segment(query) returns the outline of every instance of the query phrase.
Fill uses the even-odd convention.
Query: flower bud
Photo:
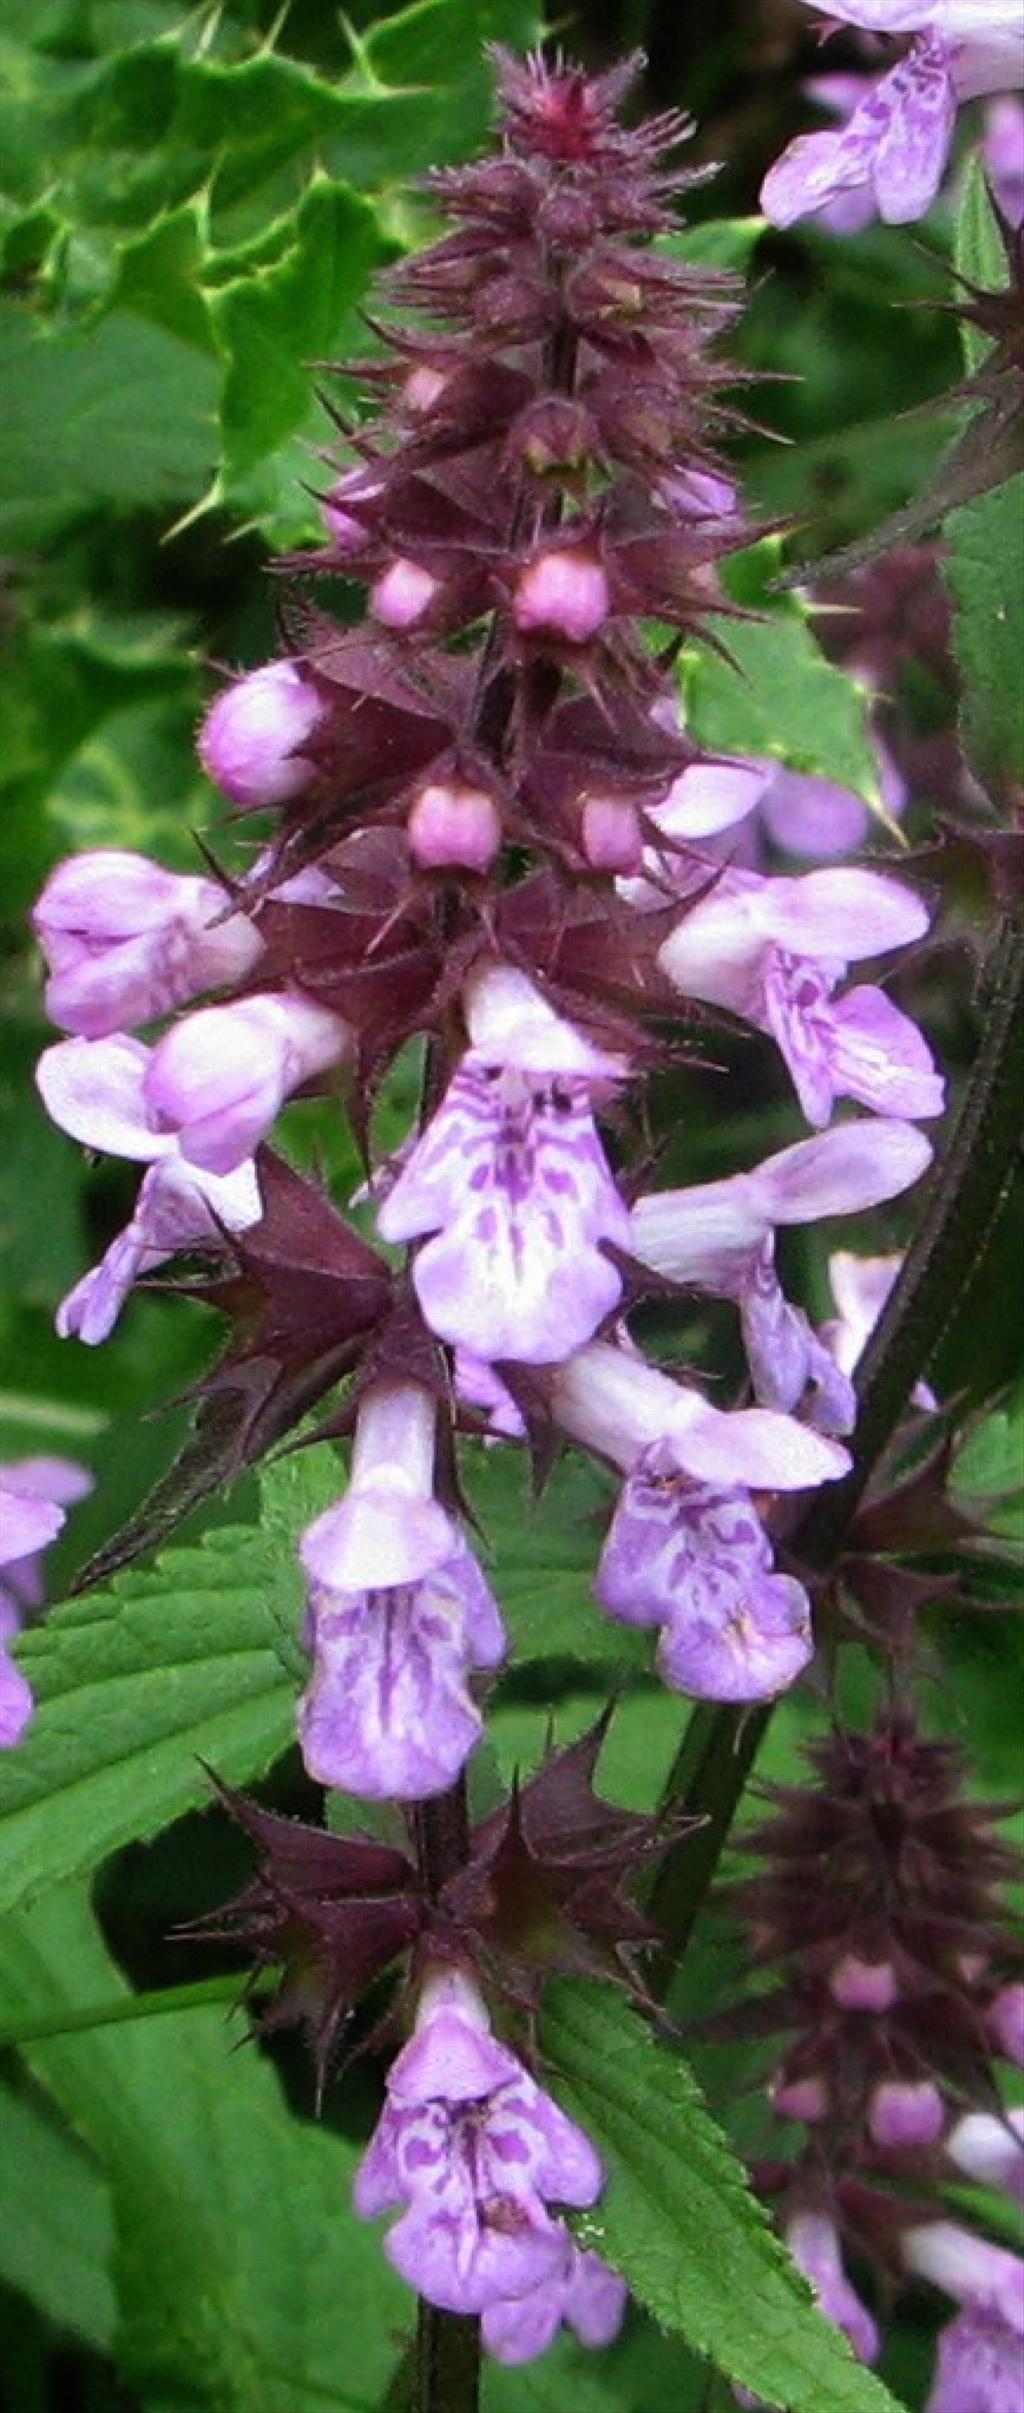
[[[513,600],[513,615],[516,626],[523,634],[542,633],[574,643],[585,643],[597,633],[609,614],[610,599],[606,575],[598,559],[579,550],[562,547],[539,552],[520,574]]]
[[[204,1009],[168,1031],[154,1051],[143,1078],[143,1098],[156,1128],[179,1134],[181,1153],[204,1170],[225,1174],[241,1163],[265,1136],[289,1093],[340,1059],[348,1042],[348,1027],[338,1016],[302,998],[274,995]]]
[[[314,767],[299,751],[323,715],[324,706],[315,688],[294,663],[282,660],[264,665],[234,683],[215,699],[204,721],[198,741],[199,757],[209,777],[240,807],[255,809],[282,803],[303,791]]]
[[[383,626],[399,631],[414,627],[422,620],[442,583],[422,566],[404,557],[398,557],[372,586],[369,599],[371,611]]]
[[[945,2125],[946,2109],[940,2090],[930,2081],[909,2082],[889,2081],[876,2086],[871,2097],[868,2116],[870,2132],[874,2142],[884,2148],[900,2148],[929,2145],[937,2141]]]
[[[773,2081],[769,2090],[772,2107],[780,2115],[812,2125],[827,2118],[830,2110],[830,2094],[826,2083],[821,2076],[808,2076],[787,2081],[783,2078]]]
[[[890,1962],[869,1963],[854,1955],[846,1955],[835,1967],[829,1976],[829,1987],[834,2000],[842,2009],[856,2009],[880,2013],[892,2008],[899,1991],[894,1970]]]
[[[323,504],[324,522],[334,551],[345,554],[359,550],[367,540],[368,530],[363,520],[348,507],[349,503],[366,504],[377,498],[383,491],[383,480],[374,478],[364,465],[359,465],[344,475],[331,490]]]
[[[1002,1989],[991,2005],[988,2016],[990,2029],[999,2051],[1018,2066],[1024,2067],[1024,1984],[1011,1984]]]
[[[416,414],[428,412],[440,398],[449,382],[449,374],[424,363],[412,370],[404,382],[401,393],[402,402],[407,410]]]
[[[642,865],[643,841],[640,818],[636,808],[628,799],[611,796],[590,796],[584,804],[581,817],[581,842],[584,855],[593,869],[623,876],[636,874]]]
[[[480,873],[487,872],[501,845],[501,818],[494,798],[486,791],[454,779],[445,783],[432,783],[423,788],[414,801],[406,826],[411,855],[420,868],[429,870],[456,866]]]

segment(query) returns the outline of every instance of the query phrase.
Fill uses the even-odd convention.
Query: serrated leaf
[[[633,2292],[658,2320],[762,2401],[792,2413],[896,2413],[894,2401],[880,2382],[855,2362],[841,2334],[813,2308],[809,2291],[776,2238],[682,2059],[657,2044],[637,2014],[606,1990],[574,1982],[555,1989],[541,2025],[542,2048],[562,2101],[598,2144],[608,2172],[607,2188],[594,2212],[575,2221],[577,2233],[623,2272]]]
[[[736,667],[707,648],[688,647],[682,664],[682,689],[688,730],[706,750],[773,757],[794,770],[827,779],[858,794],[875,814],[881,814],[878,767],[868,728],[871,698],[867,690],[830,662],[817,642],[806,607],[795,596],[769,596],[764,589],[779,558],[776,540],[768,540],[737,561],[728,582],[736,600],[758,611],[757,620],[723,624],[722,637]]]
[[[412,2303],[380,2254],[376,2237],[348,2211],[355,2150],[341,2138],[290,2115],[270,2066],[255,2050],[235,2051],[236,2036],[220,2010],[202,2006],[144,2021],[130,2019],[133,1997],[103,1947],[84,1901],[65,1892],[6,1924],[4,1960],[10,2005],[21,2015],[124,1995],[126,2022],[26,2048],[31,2070],[93,2153],[110,2187],[116,2230],[115,2264],[121,2315],[117,2354],[129,2382],[151,2403],[202,2413],[375,2413],[395,2361],[395,2334],[410,2317]]]
[[[0,1852],[0,1908],[10,1910],[25,1897],[95,1866],[127,1841],[148,1837],[190,1808],[209,1803],[209,1785],[200,1761],[207,1760],[230,1782],[245,1783],[261,1773],[291,1744],[302,1663],[297,1644],[302,1586],[289,1517],[272,1519],[268,1532],[218,1526],[197,1547],[168,1551],[153,1568],[117,1578],[109,1590],[66,1603],[20,1641],[18,1653],[38,1700],[38,1709],[17,1753],[5,1754]],[[320,1451],[323,1473],[306,1477],[310,1516],[337,1488],[331,1453]],[[292,1472],[270,1468],[264,1480],[272,1496],[280,1481],[294,1499]]]

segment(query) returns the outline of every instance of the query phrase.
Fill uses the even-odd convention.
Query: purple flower
[[[153,1051],[129,1035],[115,1034],[102,1040],[71,1039],[46,1050],[37,1067],[37,1082],[47,1110],[58,1125],[89,1147],[151,1164],[140,1188],[133,1217],[99,1262],[68,1294],[57,1313],[57,1332],[95,1345],[109,1336],[132,1284],[180,1248],[217,1243],[219,1225],[242,1231],[260,1220],[262,1208],[254,1164],[245,1161],[223,1176],[185,1162],[176,1134],[158,1129],[145,1091]]]
[[[432,1234],[414,1258],[413,1279],[423,1315],[439,1337],[489,1362],[550,1363],[586,1341],[622,1296],[622,1279],[601,1243],[629,1248],[630,1226],[594,1128],[590,1102],[595,1087],[605,1088],[623,1069],[550,1009],[524,975],[507,966],[491,966],[474,976],[464,999],[471,1042],[428,1129],[413,1149],[377,1218],[382,1237],[394,1243]]]
[[[1024,66],[1024,38],[1017,13],[1004,5],[943,5],[919,6],[838,0],[830,15],[884,32],[914,34],[908,50],[884,76],[869,84],[842,129],[803,136],[792,143],[766,176],[760,198],[765,215],[779,227],[847,198],[859,203],[865,217],[874,206],[886,221],[899,224],[920,217],[932,204],[944,173],[959,104],[981,94],[1005,91],[1020,83]]]
[[[483,2003],[470,1978],[456,1968],[436,1970],[423,1987],[413,2036],[392,2065],[387,2103],[355,2179],[353,2198],[357,2213],[366,2218],[399,2208],[402,2214],[385,2236],[385,2253],[399,2272],[429,2303],[471,2316],[528,2296],[564,2271],[566,2232],[550,2205],[591,2206],[604,2184],[601,2164],[589,2141],[527,2074],[513,2052],[493,2040]]]
[[[210,779],[240,807],[253,810],[280,804],[301,793],[311,777],[312,765],[300,750],[315,729],[324,709],[320,696],[296,664],[280,659],[248,673],[217,697],[207,713],[198,740],[199,757]]]
[[[595,1342],[558,1366],[551,1383],[551,1414],[564,1431],[629,1474],[647,1450],[663,1446],[665,1466],[714,1486],[737,1483],[756,1489],[798,1491],[839,1477],[849,1469],[849,1455],[839,1444],[807,1429],[789,1416],[758,1408],[726,1412],[710,1406],[697,1391],[648,1366],[638,1352]]]
[[[58,865],[44,886],[32,918],[51,973],[43,999],[50,1019],[69,1032],[94,1040],[154,1019],[204,991],[245,976],[262,952],[262,941],[245,915],[228,913],[225,893],[211,880],[172,873],[141,856],[112,849],[81,854]]]
[[[482,1729],[466,1683],[471,1667],[494,1668],[504,1655],[504,1634],[497,1607],[469,1548],[432,1493],[436,1405],[416,1384],[372,1385],[360,1402],[349,1489],[342,1501],[317,1518],[304,1534],[299,1553],[310,1581],[310,1641],[314,1656],[313,1676],[299,1709],[299,1737],[307,1769],[316,1781],[370,1798],[424,1799],[448,1788],[457,1778]]]
[[[131,1219],[96,1265],[67,1294],[57,1309],[56,1328],[60,1338],[73,1337],[92,1347],[109,1338],[132,1286],[173,1255],[189,1248],[217,1249],[222,1230],[241,1232],[261,1220],[262,1206],[254,1163],[247,1161],[227,1175],[213,1175],[187,1165],[177,1154],[168,1153],[149,1168],[142,1180]]]
[[[1024,106],[1011,95],[992,100],[986,109],[983,157],[986,170],[997,205],[1010,227],[1019,227],[1024,221]]]
[[[941,2220],[916,2225],[904,2231],[901,2242],[904,2265],[954,2298],[963,2308],[940,2335],[935,2382],[925,2413],[1021,2413],[1024,2406],[1024,2264],[1017,2255],[974,2235],[955,2222]]]
[[[653,1193],[635,1203],[632,1216],[632,1253],[672,1279],[737,1301],[756,1398],[762,1405],[794,1412],[811,1387],[810,1418],[822,1431],[850,1432],[856,1414],[850,1364],[813,1332],[804,1313],[784,1299],[774,1265],[774,1228],[866,1209],[900,1193],[920,1177],[932,1159],[930,1143],[911,1124],[880,1119],[872,1124],[843,1124],[772,1156],[751,1172],[684,1190]]]
[[[772,1574],[772,1550],[747,1490],[735,1485],[711,1485],[680,1476],[663,1444],[644,1452],[625,1485],[598,1566],[593,1592],[601,1606],[622,1623],[659,1626],[658,1669],[669,1686],[696,1697],[722,1701],[770,1699],[792,1683],[813,1655],[809,1600],[796,1580]]]
[[[915,2225],[904,2231],[901,2242],[903,2261],[909,2270],[926,2279],[964,2305],[994,2314],[1019,2336],[1024,2336],[1024,2265],[1014,2253],[977,2236],[953,2221],[939,2220]]]
[[[924,2413],[1024,2413],[1024,2358],[1017,2329],[992,2311],[966,2306],[941,2332],[938,2343],[935,2378]]]
[[[843,2267],[838,2234],[834,2221],[822,2212],[806,2210],[793,2213],[785,2224],[785,2238],[795,2262],[808,2279],[823,2313],[844,2331],[857,2358],[866,2364],[874,2361],[880,2348],[877,2327],[847,2278]]]
[[[153,1050],[124,1033],[93,1041],[77,1038],[58,1043],[42,1055],[35,1075],[47,1110],[60,1127],[90,1147],[145,1162],[176,1153],[204,1172],[223,1176],[237,1169],[265,1136],[289,1093],[339,1061],[349,1043],[348,1027],[337,1016],[294,996],[253,997],[201,1010],[167,1032]]]
[[[921,1034],[878,987],[858,987],[833,1002],[833,992],[851,961],[883,953],[923,935],[930,917],[919,897],[886,876],[869,870],[842,868],[771,880],[736,870],[726,871],[707,897],[691,909],[659,951],[664,971],[680,991],[733,1011],[774,1037],[789,1068],[805,1117],[819,1128],[828,1122],[837,1097],[848,1096],[878,1112],[918,1119],[942,1112],[943,1086]]]
[[[64,1525],[66,1508],[89,1493],[93,1477],[74,1460],[40,1455],[0,1466],[0,1619],[0,1748],[18,1743],[32,1715],[35,1700],[28,1682],[7,1648],[21,1628],[25,1612],[39,1608],[43,1598],[41,1557]]]
[[[571,2329],[582,2346],[597,2350],[612,2343],[620,2329],[628,2298],[627,2284],[594,2253],[582,2250],[568,2232],[564,2235],[562,2266],[528,2295],[495,2303],[484,2310],[481,2335],[487,2351],[502,2364],[518,2365],[536,2358],[546,2350],[563,2324]]]
[[[868,1258],[844,1251],[832,1253],[828,1262],[829,1281],[838,1317],[823,1327],[821,1336],[843,1375],[852,1375],[892,1293],[904,1260],[902,1251]],[[933,1413],[939,1403],[928,1384],[917,1382],[911,1395],[916,1406]]]
[[[794,1579],[772,1575],[772,1552],[745,1486],[797,1490],[843,1474],[849,1462],[845,1451],[785,1416],[758,1409],[724,1414],[625,1350],[594,1343],[558,1368],[551,1389],[551,1413],[563,1429],[625,1470],[628,1478],[600,1562],[594,1591],[602,1606],[623,1622],[660,1625],[658,1666],[668,1684],[697,1696],[722,1700],[769,1698],[792,1682],[813,1654],[807,1595]]]

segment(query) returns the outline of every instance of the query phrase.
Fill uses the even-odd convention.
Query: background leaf
[[[356,2153],[343,2138],[291,2115],[272,2069],[254,2048],[239,2052],[222,2010],[198,2007],[28,2047],[25,2060],[94,2156],[109,2186],[115,2229],[114,2264],[120,2310],[118,2359],[155,2413],[313,2413],[375,2413],[395,2361],[394,2337],[410,2316],[412,2300],[385,2263],[372,2230],[348,2216],[348,2199]],[[43,2011],[131,1994],[105,1950],[82,1897],[65,1889],[5,1926],[4,1961],[8,2015]]]

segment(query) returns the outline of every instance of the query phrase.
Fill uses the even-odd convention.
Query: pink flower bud
[[[827,2118],[830,2107],[830,2094],[824,2079],[818,2076],[809,2076],[791,2081],[775,2080],[769,2090],[773,2109],[782,2116],[814,2124]]]
[[[894,1970],[890,1962],[868,1963],[853,1955],[846,1955],[836,1966],[829,1977],[829,1987],[835,2001],[844,2009],[860,2009],[879,2013],[890,2009],[896,2000],[899,1991]]]
[[[440,581],[420,565],[404,557],[398,557],[382,574],[370,591],[370,609],[383,626],[399,631],[413,627],[422,620],[440,587]]]
[[[937,2141],[945,2124],[946,2108],[938,2088],[929,2081],[911,2082],[888,2081],[879,2085],[873,2090],[869,2110],[869,2129],[874,2142],[886,2149],[929,2145]]]
[[[355,552],[365,544],[368,532],[363,520],[346,507],[347,503],[366,504],[383,492],[383,481],[372,477],[366,468],[360,465],[345,474],[330,491],[323,504],[324,522],[334,550],[341,553]]]
[[[424,413],[430,410],[439,399],[449,381],[449,374],[423,363],[411,371],[402,386],[402,400],[407,410],[414,413]]]
[[[494,860],[501,843],[501,818],[493,797],[486,791],[455,780],[425,786],[413,802],[406,827],[411,854],[419,866],[426,870],[458,866],[483,874]]]
[[[583,807],[581,819],[581,839],[583,852],[591,868],[613,874],[630,875],[637,873],[641,867],[643,848],[641,822],[635,806],[626,799],[609,796],[588,797]]]
[[[1002,1989],[992,2004],[988,2016],[990,2029],[1000,2053],[1020,2067],[1024,2067],[1024,1984],[1011,1984]]]
[[[281,803],[301,792],[312,774],[312,765],[299,751],[322,716],[324,707],[314,687],[291,661],[276,661],[247,674],[216,698],[206,717],[198,741],[199,757],[209,777],[239,806],[254,809]]]
[[[513,599],[513,615],[517,628],[524,633],[543,633],[575,643],[584,643],[595,635],[609,614],[610,600],[607,580],[601,564],[591,555],[565,547],[539,552],[520,574]]]

